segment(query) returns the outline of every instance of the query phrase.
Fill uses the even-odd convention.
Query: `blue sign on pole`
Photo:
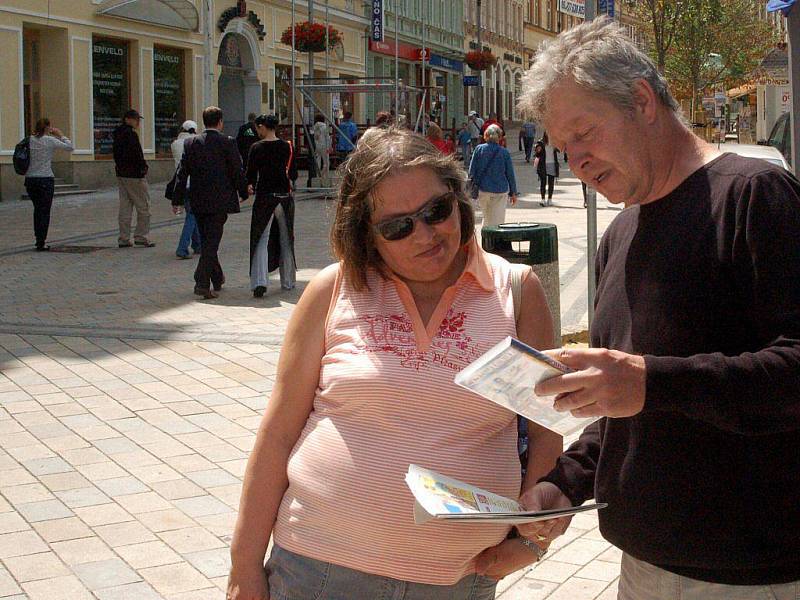
[[[384,38],[383,6],[383,0],[372,0],[371,29],[371,40],[378,42],[383,42]]]
[[[464,75],[463,78],[463,86],[480,86],[480,75]]]
[[[429,64],[433,66],[438,66],[443,68],[461,73],[463,72],[463,62],[435,54],[430,54],[429,59]]]
[[[598,14],[605,14],[612,18],[615,16],[615,4],[614,0],[598,0],[597,9]]]

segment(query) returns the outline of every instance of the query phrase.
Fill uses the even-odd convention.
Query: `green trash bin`
[[[504,223],[497,226],[481,228],[482,249],[500,256],[513,263],[529,264],[542,282],[553,321],[555,335],[554,346],[560,346],[561,338],[560,307],[560,284],[559,280],[557,227],[553,224],[523,222],[519,223]]]

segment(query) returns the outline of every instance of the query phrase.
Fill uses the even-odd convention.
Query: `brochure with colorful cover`
[[[414,517],[416,525],[435,519],[466,521],[471,522],[490,521],[494,523],[519,524],[561,517],[605,507],[605,504],[592,504],[562,509],[539,511],[525,511],[520,504],[516,501],[448,477],[416,465],[410,464],[405,479],[407,484],[415,498]]]
[[[553,406],[553,397],[536,396],[534,386],[541,381],[572,371],[569,367],[514,338],[507,337],[461,371],[454,379],[455,383],[470,390],[539,424],[566,437],[579,432],[598,418],[575,418],[568,412],[557,412]]]

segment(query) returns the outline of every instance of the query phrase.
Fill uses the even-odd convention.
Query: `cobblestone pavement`
[[[88,253],[32,253],[29,203],[0,203],[0,274],[5,284],[0,291],[0,598],[180,600],[221,598],[229,563],[228,550],[246,459],[273,380],[285,324],[304,284],[331,259],[326,240],[331,204],[321,200],[299,201],[297,212],[298,290],[284,293],[271,288],[265,300],[253,300],[247,280],[249,210],[228,220],[221,255],[228,281],[218,301],[199,301],[192,294],[194,260],[176,261],[174,250],[181,223],[161,197],[163,186],[152,186],[154,249],[117,249],[115,191],[55,201],[50,244],[96,247]],[[613,599],[620,554],[599,536],[595,516],[581,514],[540,565],[505,578],[498,589],[498,599]],[[552,222],[558,224],[563,317],[565,328],[585,328],[585,219],[578,181],[568,175],[560,180],[553,208],[539,208],[537,195],[526,194],[507,219]],[[522,191],[533,190],[534,169],[515,156]],[[598,229],[602,232],[618,210],[602,201]]]

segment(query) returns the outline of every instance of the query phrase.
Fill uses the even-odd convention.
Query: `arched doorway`
[[[261,86],[257,76],[256,55],[250,42],[246,36],[238,32],[229,32],[222,38],[217,63],[222,68],[218,81],[218,103],[224,114],[224,130],[227,135],[235,136],[240,126],[246,121],[248,112],[259,113],[261,106]]]

